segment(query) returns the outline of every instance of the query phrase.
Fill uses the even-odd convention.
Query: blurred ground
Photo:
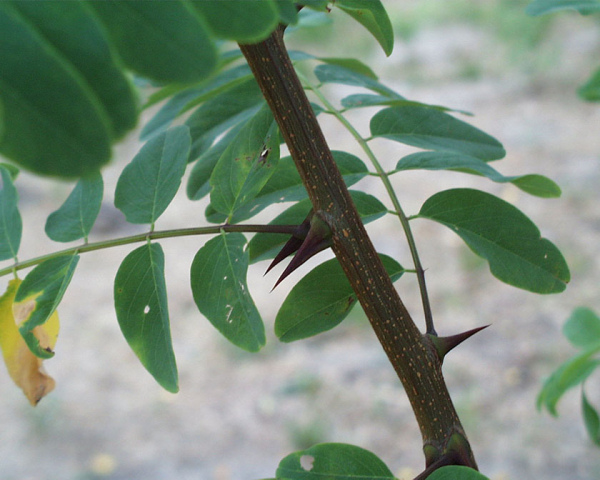
[[[600,180],[600,107],[579,101],[574,91],[600,63],[600,29],[593,19],[566,14],[539,19],[525,17],[524,1],[468,2],[415,1],[388,2],[398,39],[393,56],[385,60],[369,37],[337,12],[333,33],[311,32],[295,40],[294,47],[326,55],[358,55],[381,74],[381,80],[408,98],[470,111],[477,116],[465,119],[504,142],[508,157],[494,166],[504,174],[543,173],[558,182],[564,192],[561,199],[543,200],[528,196],[515,188],[456,173],[408,172],[393,178],[406,213],[415,214],[426,197],[446,187],[471,186],[494,193],[520,207],[563,252],[572,270],[572,282],[565,293],[554,296],[537,296],[499,283],[451,231],[419,219],[413,223],[428,282],[439,333],[449,334],[489,323],[493,325],[447,357],[445,376],[483,472],[496,480],[535,478],[580,480],[598,478],[600,453],[587,439],[579,411],[579,396],[573,392],[561,401],[558,420],[535,411],[535,398],[544,377],[573,352],[559,330],[572,309],[583,304],[599,310],[600,222],[598,187]],[[268,344],[260,354],[251,355],[232,348],[197,312],[188,287],[189,264],[204,238],[163,240],[174,344],[180,373],[180,393],[174,396],[162,391],[142,368],[120,335],[112,304],[112,282],[120,261],[133,247],[122,247],[84,255],[60,309],[62,328],[55,358],[45,364],[58,383],[56,390],[33,410],[0,368],[0,480],[111,480],[166,479],[249,480],[272,476],[281,457],[320,441],[355,443],[376,453],[403,479],[410,479],[423,468],[418,428],[401,387],[362,313],[357,312],[333,331],[303,342],[281,345],[271,333],[276,310],[290,288],[311,265],[269,294],[278,272],[263,278],[264,263],[251,268],[249,284],[268,329]],[[59,249],[43,236],[45,217],[63,201],[71,187],[24,175],[18,180],[24,224],[23,259]],[[106,198],[94,234],[97,240],[137,233],[112,206],[114,183],[122,167],[139,149],[134,134],[118,148],[118,160],[105,172]],[[391,217],[368,225],[378,249],[411,265],[398,223]],[[190,204],[183,191],[156,226],[163,229],[202,224],[204,204]],[[422,318],[415,279],[407,275],[396,284],[416,320]],[[349,136],[331,119],[321,119],[333,146],[361,154]],[[377,141],[372,146],[389,169],[409,150],[396,143]],[[365,135],[371,110],[348,115]],[[600,406],[600,382],[588,380],[589,400]],[[379,187],[373,178],[361,185],[373,194]],[[274,210],[266,210],[258,220],[270,220]]]

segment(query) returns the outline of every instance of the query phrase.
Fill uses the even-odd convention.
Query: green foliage
[[[22,220],[17,206],[18,200],[18,194],[13,182],[13,176],[9,168],[0,164],[0,174],[2,182],[0,188],[0,260],[5,260],[11,258],[16,258],[20,245],[22,233]]]
[[[178,374],[171,339],[166,285],[164,275],[164,253],[159,243],[147,243],[128,254],[119,267],[114,284],[114,299],[117,318],[124,337],[143,365],[162,387],[173,393],[178,392]]]
[[[584,100],[596,102],[600,101],[600,68],[594,72],[594,73],[586,83],[579,88],[578,93]]]
[[[449,227],[459,235],[474,252],[489,262],[491,272],[499,279],[508,284],[537,293],[555,293],[563,291],[570,278],[569,270],[559,250],[547,239],[541,238],[539,230],[526,216],[515,207],[491,194],[471,189],[454,189],[441,192],[430,197],[421,208],[419,217],[434,220]]]
[[[124,169],[118,181],[115,193],[115,206],[122,211],[129,222],[134,223],[154,223],[166,209],[174,197],[180,185],[185,169],[189,155],[191,141],[189,130],[186,126],[177,126],[149,140],[131,162]]]
[[[247,242],[244,236],[238,233],[228,234],[222,233],[206,243],[196,254],[191,267],[191,283],[194,300],[200,311],[226,338],[239,347],[251,352],[258,351],[266,342],[263,322],[248,290],[246,279],[248,264],[248,253],[243,249]]]
[[[27,275],[17,290],[13,306],[15,321],[23,338],[32,352],[40,358],[49,358],[53,356],[53,352],[40,347],[39,339],[34,335],[34,329],[47,322],[59,305],[72,277],[80,257],[76,255],[62,255],[48,260],[40,264]]]
[[[526,12],[530,15],[540,15],[561,10],[575,10],[582,14],[590,14],[600,10],[600,2],[597,0],[536,0],[527,6]]]
[[[428,480],[489,480],[488,478],[477,471],[469,467],[452,465],[453,466],[448,466],[438,469],[428,476]]]
[[[277,479],[294,480],[312,480],[325,478],[333,480],[394,480],[394,476],[386,465],[375,454],[356,446],[338,443],[325,443],[316,445],[305,450],[293,453],[284,458],[280,463],[276,473]]]
[[[103,181],[100,172],[80,179],[71,193],[59,209],[49,215],[45,227],[45,231],[49,238],[58,242],[69,242],[83,238],[87,238],[99,213],[103,196]]]
[[[545,407],[553,416],[557,416],[557,403],[569,389],[581,384],[581,402],[582,414],[586,428],[591,439],[596,445],[600,446],[600,418],[596,409],[588,400],[583,387],[585,381],[596,369],[600,364],[600,359],[596,358],[600,350],[600,319],[592,310],[582,307],[575,309],[563,327],[563,333],[574,347],[578,348],[581,352],[572,357],[558,367],[545,382],[537,398],[537,405],[538,409]]]
[[[275,321],[275,333],[282,342],[290,342],[313,336],[333,328],[344,320],[356,304],[356,297],[341,267],[336,259],[332,259],[321,264],[306,275],[291,291],[283,303]],[[394,281],[400,278],[405,271],[394,259],[381,254],[381,259],[387,272]]]

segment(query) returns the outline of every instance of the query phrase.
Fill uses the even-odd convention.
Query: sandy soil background
[[[381,80],[411,99],[441,104],[475,113],[468,121],[504,142],[508,157],[494,166],[504,174],[543,173],[558,182],[564,193],[560,199],[546,200],[530,197],[514,187],[456,173],[408,172],[393,178],[406,213],[415,214],[428,196],[442,189],[461,186],[480,188],[496,194],[520,207],[563,252],[572,270],[572,281],[565,293],[552,296],[535,295],[501,284],[450,230],[420,219],[414,223],[439,333],[450,334],[489,323],[493,325],[446,358],[445,376],[483,472],[495,480],[536,478],[584,480],[598,478],[600,451],[588,441],[580,415],[578,394],[567,395],[560,404],[560,419],[535,411],[535,399],[544,377],[574,352],[559,331],[572,309],[583,304],[599,310],[600,212],[598,208],[600,176],[600,107],[580,101],[574,91],[600,63],[600,29],[593,19],[566,14],[547,20],[525,18],[522,1],[453,3],[453,12],[441,2],[420,0],[392,6],[391,13],[399,37],[393,57],[384,59],[368,36],[352,25],[357,41],[342,30],[349,25],[339,12],[333,34],[320,33],[304,48],[311,53],[358,55],[380,72]],[[60,309],[62,328],[55,358],[46,367],[57,381],[57,389],[34,410],[0,368],[0,480],[180,479],[249,480],[273,476],[279,460],[292,451],[325,441],[348,442],[377,453],[401,479],[410,479],[422,469],[421,443],[416,423],[400,384],[362,313],[357,311],[335,330],[295,344],[280,344],[271,331],[277,309],[294,282],[329,254],[323,254],[270,294],[278,271],[263,278],[265,262],[251,268],[249,284],[268,329],[268,345],[258,354],[246,354],[229,345],[196,310],[189,288],[189,265],[203,238],[163,240],[173,339],[180,373],[180,394],[166,394],[143,369],[120,334],[113,309],[112,284],[119,263],[133,247],[122,247],[84,255]],[[46,240],[43,229],[46,216],[60,205],[71,187],[22,174],[18,181],[24,225],[21,259],[63,248]],[[98,240],[141,232],[140,227],[128,225],[112,203],[115,182],[124,164],[139,150],[135,133],[117,148],[115,162],[105,171],[106,197],[92,238]],[[397,221],[390,216],[367,227],[379,250],[410,266],[410,258]],[[202,224],[205,203],[190,203],[182,190],[157,225],[160,230]],[[320,120],[333,146],[361,155],[353,140],[330,118]],[[415,279],[408,274],[396,286],[417,321],[422,319]],[[389,169],[410,150],[393,142],[375,141],[373,147]],[[371,110],[348,115],[366,136]],[[589,399],[600,407],[600,382],[588,381]],[[375,179],[358,185],[384,199]],[[276,212],[270,208],[256,220],[268,221]],[[357,90],[340,89],[333,94],[338,97]]]

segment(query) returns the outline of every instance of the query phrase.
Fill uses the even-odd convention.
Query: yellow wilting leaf
[[[13,313],[13,303],[18,288],[21,283],[20,279],[10,280],[7,290],[0,299],[0,345],[8,372],[15,384],[21,388],[30,402],[34,406],[47,394],[55,388],[55,380],[47,374],[43,366],[43,360],[32,353],[19,332]],[[59,330],[59,321],[57,312],[54,312],[45,324],[34,328],[33,332],[41,347],[50,351],[54,348]]]

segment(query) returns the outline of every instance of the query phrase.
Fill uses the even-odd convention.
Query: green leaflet
[[[600,446],[600,418],[596,409],[591,404],[588,400],[583,389],[582,388],[581,397],[581,401],[582,413],[587,432],[593,442],[598,446]]]
[[[538,229],[520,210],[508,203],[488,193],[470,189],[452,189],[435,194],[426,201],[419,212],[419,217],[431,219],[447,226],[460,236],[475,253],[488,261],[492,274],[505,283],[537,293],[557,293],[563,291],[570,279],[569,269],[559,250],[549,241],[541,237]]]
[[[142,364],[163,388],[172,393],[178,392],[178,376],[171,338],[166,285],[164,275],[164,253],[159,243],[147,243],[128,254],[119,267],[114,284],[114,299],[117,318],[124,337]]]
[[[473,469],[468,467],[455,465],[447,466],[438,469],[428,476],[428,480],[489,480],[488,477]]]
[[[222,72],[209,81],[183,89],[171,97],[161,108],[157,113],[143,128],[140,137],[143,141],[149,139],[150,137],[167,129],[174,119],[196,106],[221,94],[240,84],[252,79],[252,76],[248,65],[241,65]],[[169,89],[173,87],[166,87],[163,90]]]
[[[589,14],[600,10],[600,2],[597,0],[535,0],[526,7],[526,13],[530,15],[535,16],[562,10],[575,10],[582,14]]]
[[[600,101],[600,68],[593,73],[593,74],[587,82],[578,89],[579,96],[585,100],[592,102],[596,102]]]
[[[217,65],[217,55],[215,47],[207,31],[205,22],[189,8],[187,4],[179,0],[173,0],[168,2],[137,0],[119,1],[113,0],[87,2],[100,18],[111,37],[121,57],[128,67],[142,75],[161,82],[173,82],[186,83],[198,81],[208,77]]]
[[[293,0],[274,0],[276,4],[281,22],[288,25],[297,23],[298,19],[298,12],[295,4]]]
[[[264,105],[254,117],[247,122],[233,141],[226,149],[213,170],[210,181],[211,189],[211,204],[215,210],[225,215],[231,219],[234,212],[244,205],[254,199],[275,171],[279,160],[279,132],[276,123],[268,106]]]
[[[318,65],[314,70],[314,74],[321,83],[333,83],[361,87],[366,88],[386,97],[396,99],[402,99],[403,97],[387,87],[383,85],[371,77],[358,72],[354,69],[350,69],[338,64],[326,64]]]
[[[186,167],[190,149],[191,140],[188,127],[181,125],[170,129],[148,141],[134,158],[123,170],[118,181],[115,194],[115,206],[125,214],[127,220],[132,223],[148,223],[153,224],[166,209],[174,197],[179,187]]]
[[[536,403],[538,410],[541,410],[544,406],[552,416],[557,416],[556,405],[566,391],[584,382],[600,364],[600,360],[591,358],[600,351],[600,346],[595,346],[584,351],[565,362],[546,379],[542,388],[538,395]]]
[[[353,445],[338,443],[324,443],[315,445],[307,449],[290,454],[280,461],[276,474],[277,479],[294,480],[395,480],[394,476],[386,465],[374,453]]]
[[[295,285],[281,306],[275,321],[275,333],[282,342],[289,342],[313,336],[333,328],[343,321],[350,312],[356,303],[357,298],[338,261],[334,258],[316,267]],[[393,281],[399,279],[404,272],[403,267],[390,257],[384,255],[380,255],[383,264]]]
[[[444,112],[453,112],[460,113],[464,115],[472,116],[472,114],[466,111],[453,109],[443,106],[426,104],[419,102],[403,99],[396,98],[392,99],[386,96],[371,94],[353,94],[341,99],[341,105],[347,109],[381,106],[418,106],[432,109]]]
[[[333,5],[348,14],[361,24],[372,34],[382,47],[387,56],[391,55],[394,43],[394,36],[391,23],[386,11],[380,0],[337,0]]]
[[[35,28],[44,38],[48,45],[57,50],[83,78],[101,103],[110,120],[113,138],[120,138],[137,124],[137,101],[132,86],[120,68],[107,41],[103,28],[86,4],[82,2],[32,2],[14,1],[10,2]]]
[[[266,342],[264,327],[261,317],[249,293],[246,279],[248,264],[248,253],[243,250],[247,240],[241,233],[223,233],[207,242],[196,254],[191,267],[191,284],[194,300],[199,310],[227,339],[240,348],[252,352],[258,351]]]
[[[418,152],[401,158],[396,166],[396,171],[417,169],[436,170],[451,170],[484,176],[495,182],[504,183],[509,182],[526,192],[544,198],[553,198],[561,196],[561,189],[550,179],[542,175],[534,174],[515,176],[504,176],[480,159],[464,154],[448,152]]]
[[[45,231],[49,238],[58,242],[68,242],[88,237],[100,210],[103,196],[103,181],[100,173],[96,173],[80,179],[71,193],[59,209],[50,214],[46,222]]]
[[[25,18],[8,2],[0,2],[0,101],[3,105],[5,122],[0,150],[1,154],[38,173],[75,177],[97,170],[110,158],[110,148],[116,126],[81,72]],[[69,38],[72,44],[80,43],[74,32]],[[120,98],[127,102],[132,92],[127,91]],[[89,50],[84,49],[85,55],[93,56]],[[14,52],[27,52],[26,56]]]
[[[505,150],[497,140],[478,129],[447,114],[430,108],[415,106],[406,106],[402,107],[393,107],[382,110],[372,117],[370,124],[372,136],[386,138],[420,148],[441,151],[447,151],[465,154],[487,161],[499,159],[505,156]]]
[[[36,266],[25,278],[17,291],[13,305],[13,313],[20,332],[32,353],[41,358],[49,358],[53,356],[54,352],[41,348],[39,341],[33,333],[34,328],[45,323],[56,310],[70,282],[79,259],[79,255],[65,255],[50,259]]]
[[[230,127],[252,117],[264,103],[264,99],[260,90],[254,79],[252,78],[207,101],[192,113],[185,123],[189,127],[192,140],[192,147],[190,155],[190,161],[197,159],[210,148],[216,138]]]
[[[229,145],[236,137],[247,121],[242,121],[233,127],[198,159],[191,170],[188,180],[186,191],[187,195],[190,200],[198,200],[202,198],[210,192],[210,178],[215,167],[220,158]]]
[[[11,258],[16,259],[20,245],[22,233],[22,220],[18,208],[18,194],[13,182],[13,176],[10,169],[4,165],[0,165],[0,177],[1,181],[0,186],[0,260],[5,260]]]
[[[243,206],[234,214],[233,219],[234,223],[250,218],[274,203],[302,200],[308,196],[300,176],[291,157],[284,157],[280,161],[276,171],[254,199]],[[366,176],[368,172],[366,165],[358,158],[346,152],[338,151],[332,151],[333,156],[347,186],[351,186]],[[205,215],[208,221],[219,223],[224,220],[223,216],[216,213],[210,204]]]
[[[581,307],[575,309],[563,327],[563,333],[568,340],[577,348],[584,349],[600,345],[600,318],[591,309]]]
[[[279,10],[273,0],[238,0],[216,1],[191,0],[190,4],[203,16],[212,33],[216,36],[241,43],[255,43],[263,40],[277,27],[279,20]]]
[[[288,241],[290,235],[267,233],[257,233],[251,240],[248,245],[249,258],[251,263],[272,258],[274,258],[283,245]],[[379,218],[387,213],[387,208],[376,198],[370,195],[360,191],[350,191],[350,194],[364,224],[366,224]],[[269,224],[276,225],[297,225],[302,223],[307,216],[312,206],[309,199],[304,199],[293,205],[275,218]]]

